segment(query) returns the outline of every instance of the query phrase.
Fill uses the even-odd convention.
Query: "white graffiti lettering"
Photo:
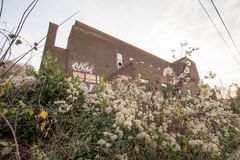
[[[87,72],[91,74],[92,74],[93,70],[94,70],[94,66],[92,65],[90,66],[88,62],[80,62],[82,63],[75,62],[72,66],[73,70],[78,71]]]

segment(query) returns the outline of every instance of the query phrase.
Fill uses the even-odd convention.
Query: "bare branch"
[[[19,58],[16,62],[11,65],[12,66],[8,68],[1,76],[7,75],[5,74],[10,71],[19,61],[23,59],[26,55],[32,51],[33,51],[33,48],[31,48],[31,49],[23,54],[21,58]]]
[[[33,0],[32,2],[27,8],[24,12],[20,21],[16,30],[15,34],[13,36],[10,44],[6,50],[4,54],[0,59],[0,62],[3,62],[5,58],[8,53],[9,49],[10,50],[16,39],[19,35],[25,22],[29,15],[35,7],[38,2],[38,0]]]
[[[6,39],[2,46],[0,50],[0,56],[1,54],[1,53],[7,42],[8,42],[10,46],[10,42],[11,43],[9,38],[4,32],[0,31],[0,32]],[[0,66],[1,68],[1,64]],[[4,56],[4,58],[5,58],[5,57]]]
[[[0,16],[1,19],[3,8],[4,0],[2,0],[1,3]]]

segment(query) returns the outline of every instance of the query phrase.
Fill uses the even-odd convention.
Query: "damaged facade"
[[[167,87],[171,87],[174,80],[172,76],[177,80],[177,77],[181,77],[184,71],[189,70],[185,75],[185,81],[181,84],[182,88],[179,92],[183,93],[185,95],[189,94],[196,95],[199,89],[197,85],[199,77],[196,65],[193,61],[185,57],[178,60],[172,63],[158,57],[118,39],[86,25],[80,22],[76,21],[71,30],[66,49],[55,46],[56,35],[59,26],[50,22],[43,56],[44,56],[50,51],[57,57],[59,66],[70,75],[78,76],[81,80],[85,81],[90,90],[104,78],[111,80],[115,78],[119,75],[126,75],[134,79],[140,75],[141,75],[141,82],[148,84],[151,90],[159,90],[164,89]],[[173,76],[164,75],[168,67],[172,69],[173,73]]]

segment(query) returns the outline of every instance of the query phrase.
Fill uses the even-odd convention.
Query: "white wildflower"
[[[163,132],[163,127],[161,126],[160,125],[158,131],[161,135]]]
[[[125,127],[129,129],[130,130],[131,130],[132,124],[132,122],[130,121],[125,121],[123,125]]]
[[[140,118],[143,114],[143,112],[141,111],[140,112],[139,110],[138,115]]]
[[[77,100],[77,97],[73,96],[72,99],[73,101]]]
[[[114,141],[118,139],[118,136],[116,135],[112,135],[111,137],[110,135],[111,141]]]
[[[169,76],[173,76],[173,69],[169,67],[168,67],[164,69],[163,72],[163,76],[165,77]]]
[[[150,135],[145,132],[140,132],[142,133],[137,134],[137,138],[139,139],[143,139],[148,143],[152,142],[151,141]]]
[[[119,129],[119,128],[118,126],[115,130],[115,134],[116,132],[118,134],[121,139],[123,135],[123,131]]]
[[[54,101],[54,104],[65,104],[67,102],[62,100],[60,101]]]
[[[96,143],[102,146],[106,144],[106,141],[102,139],[101,139]]]
[[[72,90],[74,87],[72,83],[67,84],[69,85],[70,90]]]
[[[163,127],[163,131],[167,131],[168,126],[166,122],[163,122],[162,127]]]
[[[25,76],[24,82],[25,84],[32,85],[36,84],[37,80],[34,76],[27,76],[26,78]]]
[[[113,134],[109,132],[103,132],[103,135],[106,136],[111,136]]]
[[[68,100],[73,98],[72,94],[71,96],[70,94],[66,99]]]
[[[112,107],[108,106],[105,110],[106,113],[109,114],[112,112]]]
[[[204,144],[202,140],[189,140],[189,142],[188,142],[190,147],[193,149],[200,149],[198,148],[202,147],[203,143]]]
[[[138,146],[134,146],[134,149],[138,154],[140,150]]]
[[[167,146],[167,142],[165,141],[163,141],[161,145],[165,148]]]
[[[118,160],[128,160],[128,157],[126,153],[122,154],[117,154],[116,157]]]
[[[106,143],[105,145],[108,149],[109,148],[112,146],[110,143]]]
[[[128,135],[128,140],[132,140],[133,138],[134,137],[130,135],[129,137]]]
[[[59,108],[58,109],[59,112],[64,113],[68,112],[70,110],[71,106],[72,105],[64,104],[60,104]]]
[[[69,94],[71,94],[72,91],[69,89],[68,89],[65,91]]]
[[[118,127],[117,126],[115,123],[111,126],[114,128]]]

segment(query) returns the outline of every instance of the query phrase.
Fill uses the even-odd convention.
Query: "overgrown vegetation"
[[[132,82],[126,77],[121,77],[110,83],[103,82],[95,88],[94,92],[89,93],[86,88],[83,82],[76,78],[68,78],[64,72],[51,68],[52,64],[57,62],[54,57],[50,56],[45,59],[43,66],[43,70],[30,76],[17,76],[5,78],[1,80],[0,101],[0,111],[1,115],[0,124],[0,144],[1,158],[6,159],[15,159],[17,151],[22,159],[36,159],[40,160],[55,159],[117,159],[121,160],[132,159],[162,159],[181,160],[190,159],[194,160],[213,159],[227,159],[232,153],[236,151],[240,144],[239,95],[235,98],[229,99],[212,100],[210,94],[206,94],[206,89],[202,90],[202,94],[197,97],[187,97],[180,99],[171,98],[165,99],[157,92],[153,93],[147,90],[141,84],[139,79]],[[15,142],[13,134],[16,138]]]

